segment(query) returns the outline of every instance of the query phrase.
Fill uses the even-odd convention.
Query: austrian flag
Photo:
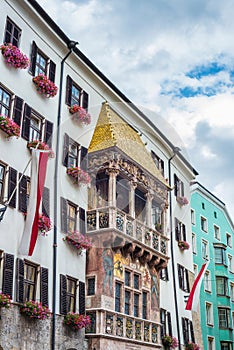
[[[48,159],[49,152],[41,150],[36,149],[32,149],[31,174],[30,189],[30,193],[26,219],[25,226],[20,245],[19,250],[19,254],[31,256],[33,253],[37,238],[38,234],[38,228],[39,210],[43,192],[46,174],[47,163]]]
[[[187,304],[185,309],[187,310],[191,310],[196,311],[197,309],[200,298],[200,290],[202,281],[209,263],[209,261],[207,261],[207,262],[203,264],[200,271],[197,276],[195,280],[191,291],[188,299]]]

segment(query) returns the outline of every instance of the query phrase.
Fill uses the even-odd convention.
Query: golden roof
[[[147,150],[139,134],[112,109],[106,101],[102,106],[102,107],[89,147],[88,151],[89,153],[98,151],[115,146],[116,146],[134,161],[158,179],[167,186],[169,185],[159,170],[156,166],[150,154]]]

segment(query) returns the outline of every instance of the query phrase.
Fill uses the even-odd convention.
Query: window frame
[[[219,296],[229,296],[228,283],[228,278],[224,276],[216,276],[216,294]]]
[[[79,92],[79,101],[78,105],[80,106],[88,111],[89,100],[89,96],[87,92],[82,88],[68,75],[67,74],[66,89],[66,96],[65,103],[70,107],[75,104],[72,104],[72,89],[73,87],[77,89]]]
[[[27,260],[24,260],[24,301],[34,300],[35,301],[36,299],[37,285],[39,269],[39,265]],[[34,281],[27,278],[26,277],[27,273],[29,273],[29,268],[33,269],[34,271]],[[30,294],[30,297],[27,296],[26,290],[28,290]],[[31,289],[32,287],[32,293],[30,293],[29,289]]]
[[[77,287],[78,279],[75,278],[67,275],[66,278],[67,276],[67,312],[76,312],[77,304],[77,293],[78,289]],[[69,283],[74,285],[74,292],[71,292],[69,289]],[[73,308],[72,305],[72,300],[73,302]]]
[[[87,279],[87,296],[94,296],[96,292],[96,277],[94,276],[88,276]],[[92,286],[90,283],[92,280]]]
[[[214,249],[215,264],[227,265],[226,249],[223,247],[219,246],[215,246]],[[220,256],[217,256],[218,249],[221,253]],[[216,258],[220,258],[221,256],[221,259],[218,259]]]
[[[67,232],[70,233],[76,231],[77,227],[77,221],[78,209],[78,205],[77,205],[72,202],[68,200],[67,203]],[[74,211],[74,216],[71,216],[70,213],[70,209],[73,209]],[[70,230],[70,227],[73,226],[73,229]]]
[[[201,216],[200,219],[200,226],[202,231],[207,233],[208,231],[208,226],[207,219],[203,216]]]
[[[218,314],[219,328],[222,329],[229,329],[231,325],[230,322],[230,309],[225,307],[218,307]],[[225,319],[225,326],[221,325],[220,312],[220,311],[224,311],[223,317],[224,315],[225,317],[224,316]]]
[[[206,322],[207,326],[212,326],[214,325],[213,312],[213,307],[212,303],[208,302],[205,303],[206,309]]]
[[[178,271],[178,275],[179,287],[181,289],[185,292],[190,292],[190,287],[189,283],[188,270],[183,266],[179,264],[177,264]]]
[[[11,18],[7,16],[6,21],[4,33],[4,38],[3,43],[6,44],[10,43],[15,46],[18,47],[19,47],[20,40],[22,32],[22,31],[19,27],[19,26],[15,24],[15,22],[10,19]],[[11,30],[10,32],[7,28],[9,22],[12,26]],[[18,37],[19,38],[15,37],[15,30],[19,31],[18,32]],[[10,37],[10,40],[6,41],[7,34],[7,32]]]
[[[7,172],[7,164],[3,163],[5,162],[0,161],[0,168],[1,170],[2,168],[2,172],[0,169],[0,199],[0,203],[4,203],[5,197],[6,178]]]
[[[196,224],[196,220],[195,211],[194,209],[191,209],[191,224],[194,225]]]
[[[203,259],[206,260],[209,258],[209,242],[203,239],[201,241],[201,251],[202,255],[201,253]]]
[[[232,248],[232,235],[227,232],[226,233],[226,243],[229,248]]]
[[[220,227],[214,224],[213,226],[214,228],[214,238],[218,240],[220,240]]]
[[[13,93],[4,86],[1,83],[0,85],[0,97],[1,95],[0,104],[0,115],[3,115],[11,119],[11,115],[12,103]],[[9,104],[6,104],[4,101],[4,96],[7,95],[8,95],[9,100]],[[7,111],[7,114],[1,111],[3,110],[3,109]]]
[[[122,304],[121,306],[122,294],[122,283],[119,281],[115,281],[115,312],[121,312],[121,308]],[[116,286],[118,285],[119,296],[118,294],[117,296],[117,290]]]
[[[204,277],[204,291],[207,292],[211,293],[211,286],[210,275],[211,275],[209,270],[206,270]]]

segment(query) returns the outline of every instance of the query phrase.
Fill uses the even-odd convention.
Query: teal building
[[[197,182],[191,183],[191,212],[192,234],[192,245],[195,277],[199,271],[203,263],[209,260],[209,264],[201,286],[200,297],[200,318],[204,350],[233,350],[234,305],[234,226],[230,216],[224,203],[210,192],[203,186]]]

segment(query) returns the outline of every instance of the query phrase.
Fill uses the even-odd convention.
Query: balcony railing
[[[159,252],[167,256],[167,244],[168,238],[164,234],[157,230],[148,227],[138,220],[133,218],[129,215],[116,208],[110,207],[105,208],[100,208],[93,210],[87,211],[87,232],[90,233],[94,231],[99,231],[105,229],[113,229],[117,230],[127,236],[133,241],[138,241],[154,250]]]
[[[128,342],[129,340],[155,344],[160,346],[159,342],[160,328],[160,324],[134,317],[119,313],[114,313],[110,311],[105,311],[101,309],[97,309],[95,310],[88,310],[86,315],[89,315],[91,319],[91,324],[86,330],[86,335],[102,335],[125,338]]]

